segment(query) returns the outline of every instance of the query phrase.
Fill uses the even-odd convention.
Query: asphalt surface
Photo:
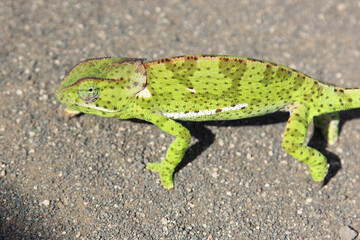
[[[291,66],[319,80],[346,87],[360,87],[360,5],[358,1],[124,1],[0,1],[0,239],[281,239],[353,239],[360,230],[360,109],[342,113],[342,125],[339,142],[328,147],[317,131],[309,131],[309,142],[331,158],[333,176],[323,188],[310,179],[305,166],[283,152],[281,142],[287,114],[277,114],[260,118],[228,122],[202,123],[185,123],[194,136],[184,162],[175,175],[175,190],[168,192],[160,186],[158,176],[144,169],[145,163],[162,159],[173,138],[152,125],[138,121],[124,121],[87,115],[69,119],[61,115],[64,108],[54,97],[54,91],[67,70],[79,61],[90,57],[111,56],[133,57],[153,59],[178,55],[206,53],[253,57]]]

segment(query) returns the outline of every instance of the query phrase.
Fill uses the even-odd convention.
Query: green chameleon
[[[300,72],[285,66],[261,60],[240,57],[205,55],[189,55],[144,62],[146,59],[122,58],[94,58],[80,62],[67,73],[56,91],[56,97],[67,106],[66,110],[74,116],[80,112],[121,119],[141,119],[152,123],[177,138],[169,145],[165,158],[160,162],[147,163],[146,168],[159,173],[162,186],[167,189],[173,189],[173,174],[176,167],[182,159],[191,139],[190,131],[174,120],[196,121],[231,120],[258,116],[280,111],[290,112],[282,143],[285,152],[307,165],[308,170],[314,181],[323,181],[327,172],[327,159],[319,151],[304,145],[307,128],[312,119],[322,130],[328,142],[333,143],[337,140],[339,118],[338,111],[360,107],[360,89],[346,89],[322,83]]]

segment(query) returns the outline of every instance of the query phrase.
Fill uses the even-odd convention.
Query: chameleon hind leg
[[[330,145],[335,143],[338,139],[339,135],[339,130],[340,114],[337,112],[332,112],[334,113],[329,113],[314,117],[314,123],[316,127],[320,128],[321,131],[327,141]]]
[[[310,174],[314,181],[318,182],[322,181],[325,177],[327,172],[327,160],[323,154],[316,150],[310,147],[304,145],[305,140],[308,127],[309,123],[311,120],[312,116],[309,116],[308,108],[304,105],[300,105],[300,106],[294,109],[291,113],[287,123],[282,144],[285,152],[291,155],[296,159],[301,162],[307,165]]]
[[[167,151],[164,159],[160,162],[154,162],[146,164],[146,168],[154,172],[158,172],[160,176],[161,183],[163,187],[169,190],[173,190],[173,174],[177,165],[180,163],[187,149],[191,136],[189,130],[187,129],[179,123],[175,121],[160,115],[156,114],[150,114],[147,120],[158,126],[162,130],[176,137],[176,138],[170,145]]]

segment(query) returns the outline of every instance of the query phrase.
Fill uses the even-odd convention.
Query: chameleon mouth
[[[57,89],[55,93],[55,97],[60,101],[61,101],[61,103],[64,98],[62,94],[61,95],[61,90]]]
[[[60,86],[59,85],[55,91],[55,94],[56,98],[60,100],[64,98],[62,93],[64,88]]]
[[[114,113],[118,112],[118,111],[106,109],[101,107],[97,107],[97,106],[86,103],[77,102],[70,99],[66,98],[63,96],[59,96],[59,101],[61,98],[61,101],[72,104],[72,105],[84,107],[89,109],[93,109],[104,112],[110,113]],[[58,94],[55,95],[58,96]]]

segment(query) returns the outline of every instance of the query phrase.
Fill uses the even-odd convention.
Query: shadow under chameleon
[[[287,122],[290,113],[284,112],[277,112],[275,113],[262,116],[228,121],[208,121],[202,122],[178,121],[189,130],[192,136],[196,138],[199,141],[188,147],[183,159],[176,168],[174,174],[175,174],[188,164],[193,161],[215,141],[215,135],[205,126],[219,126],[217,127],[230,126],[236,127],[243,126],[257,126],[273,124],[284,122]],[[339,157],[335,154],[326,150],[329,145],[318,128],[315,129],[307,145],[319,151],[327,158],[329,166],[328,172],[323,182],[322,186],[326,186],[337,173],[341,168],[341,162]],[[339,136],[340,136],[342,128],[345,122],[354,119],[360,119],[360,109],[353,109],[340,112]],[[146,124],[152,124],[142,120],[136,119],[130,119],[129,121]]]

